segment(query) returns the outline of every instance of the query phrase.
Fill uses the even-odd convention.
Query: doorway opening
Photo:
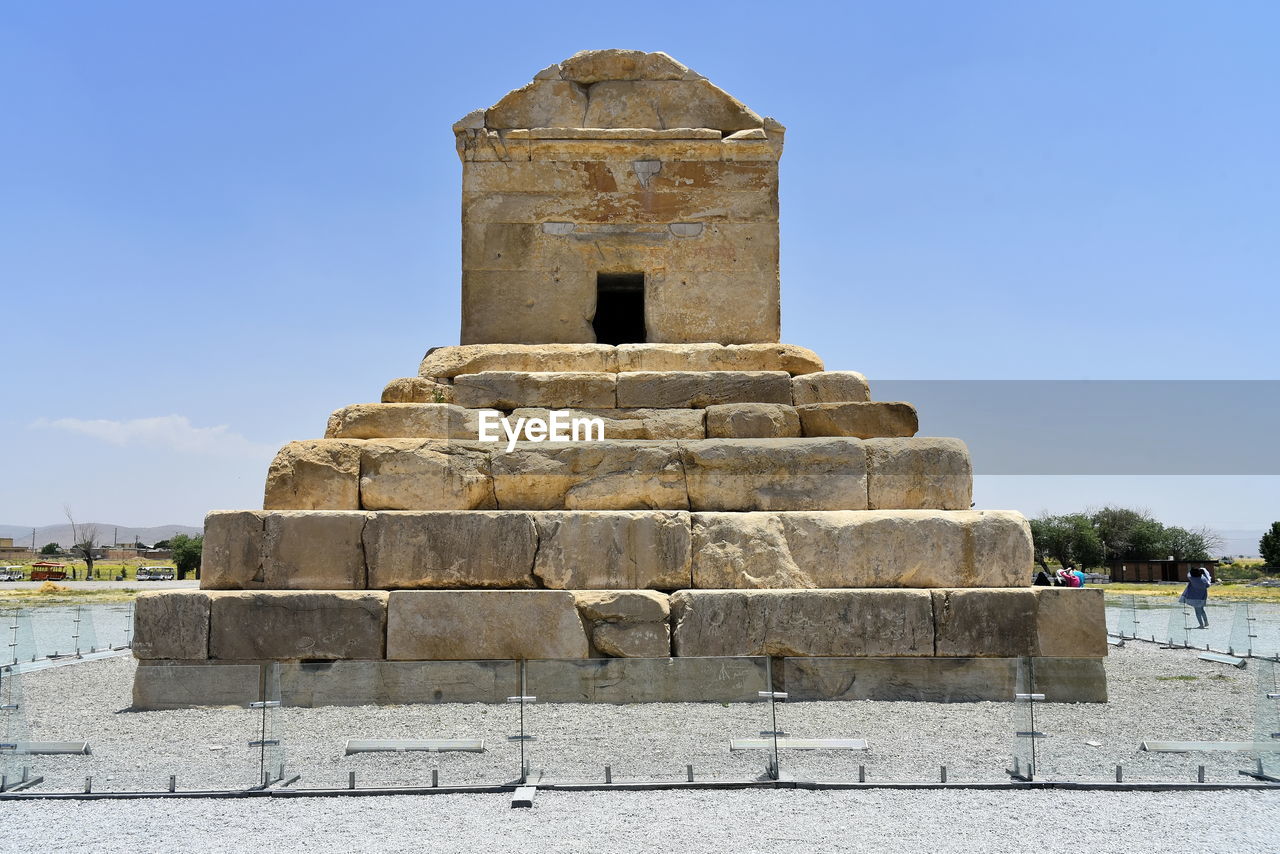
[[[598,273],[596,309],[593,324],[597,343],[616,345],[626,343],[642,343],[646,341],[646,331],[644,309],[644,273]]]

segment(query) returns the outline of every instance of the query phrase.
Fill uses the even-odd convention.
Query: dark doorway
[[[614,345],[626,343],[642,343],[646,341],[646,334],[644,310],[644,273],[598,273],[597,278],[597,300],[593,326],[598,343]]]

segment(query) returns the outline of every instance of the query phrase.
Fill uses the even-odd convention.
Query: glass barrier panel
[[[1005,770],[1013,780],[1032,781],[1038,779],[1042,733],[1037,729],[1035,684],[1033,659],[1026,657],[1015,658],[1013,704],[1013,723],[1010,764]]]
[[[175,791],[245,790],[259,784],[260,748],[249,745],[261,732],[261,710],[250,707],[261,696],[261,669],[258,665],[180,664],[142,661],[136,665],[125,656],[101,660],[64,663],[23,674],[26,707],[34,741],[50,743],[56,752],[38,756],[43,782],[32,792],[152,792],[169,790],[171,776]]]
[[[1138,616],[1138,612],[1135,595],[1130,594],[1115,596],[1107,596],[1107,608],[1108,632],[1119,637],[1129,639],[1137,638],[1141,630],[1141,622]]]
[[[532,779],[566,782],[628,782],[710,780],[748,781],[768,778],[773,772],[775,727],[771,693],[771,662],[765,657],[688,657],[684,658],[607,658],[527,661],[526,691],[536,699],[526,707],[527,755]]]
[[[0,791],[22,786],[35,774],[31,767],[33,757],[29,754],[30,733],[26,718],[26,710],[21,687],[21,675],[13,665],[0,665]]]
[[[258,703],[261,713],[261,730],[255,745],[260,748],[258,766],[261,785],[266,787],[286,780],[285,753],[281,702],[280,663],[271,662],[262,665],[262,689]]]
[[[1250,664],[1257,667],[1257,698],[1254,733],[1255,747],[1254,757],[1256,764],[1252,771],[1257,775],[1276,782],[1280,782],[1280,663],[1272,660],[1259,660]]]
[[[0,611],[0,638],[3,644],[0,648],[0,664],[24,664],[35,660],[37,655],[31,621],[31,611],[23,609],[14,608]]]
[[[343,661],[282,664],[280,670],[282,717],[288,721],[288,762],[286,779],[300,774],[299,787],[349,789],[353,780],[356,788],[448,787],[507,784],[519,777],[521,742],[510,739],[520,731],[520,707],[506,699],[521,695],[518,662],[499,660],[477,661]]]
[[[1111,649],[1105,659],[1033,658],[1034,692],[1044,697],[1035,704],[1036,726],[1045,736],[1037,742],[1038,778],[1047,781],[1116,782],[1151,783],[1197,783],[1202,770],[1206,783],[1235,781],[1241,755],[1230,746],[1251,740],[1253,674],[1250,669],[1202,659],[1195,649],[1163,649],[1149,644],[1131,644],[1121,649]],[[1107,676],[1105,687],[1100,677],[1104,669]]]
[[[1186,647],[1190,645],[1194,627],[1198,626],[1191,607],[1175,601],[1174,605],[1168,609],[1167,629],[1162,639],[1170,646],[1179,647]]]
[[[784,685],[787,698],[776,705],[780,729],[786,733],[778,743],[779,767],[785,779],[827,782],[940,782],[944,765],[948,781],[1004,781],[1009,760],[1008,737],[1012,722],[1016,659],[918,658],[792,657],[775,664],[775,683]]]
[[[1256,634],[1255,627],[1256,618],[1252,614],[1251,603],[1241,602],[1234,605],[1233,614],[1227,652],[1232,655],[1247,657],[1251,655]]]
[[[110,603],[85,607],[92,612],[99,650],[116,650],[128,648],[131,643],[133,603]]]
[[[1280,603],[1256,603],[1251,606],[1251,611],[1254,621],[1253,655],[1273,659],[1280,659]]]

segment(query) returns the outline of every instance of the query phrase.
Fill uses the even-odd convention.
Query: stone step
[[[619,591],[611,595],[555,590],[337,592],[325,591],[160,591],[140,594],[135,605],[136,657],[145,660],[302,661],[368,659],[409,660],[584,659],[594,655],[665,657],[663,639],[670,626],[671,650],[676,657],[731,656],[992,658],[1026,656],[1103,658],[1107,650],[1102,590],[1023,587],[992,589],[892,590],[681,590],[668,597],[647,591]]]
[[[793,345],[768,343],[735,345],[638,343],[615,346],[600,344],[477,344],[432,348],[420,364],[419,376],[426,378],[453,378],[461,375],[492,371],[543,372],[700,371],[784,371],[794,376],[823,371],[823,362],[813,351]]]
[[[482,412],[496,412],[509,420],[513,430],[520,431],[519,419],[550,422],[557,411],[565,436],[572,435],[572,423],[600,419],[600,430],[606,439],[786,438],[815,437],[891,438],[913,436],[917,429],[916,411],[910,404],[891,402],[827,403],[794,407],[786,404],[754,403],[717,404],[701,409],[614,408],[582,409],[519,408],[511,411],[471,409],[448,403],[418,402],[349,405],[334,412],[329,419],[324,438],[423,438],[474,441],[479,438]]]
[[[969,509],[971,503],[972,473],[967,447],[960,440],[930,437],[866,439],[834,437],[797,439],[611,440],[596,442],[518,442],[508,451],[504,444],[422,439],[328,439],[289,443],[275,456],[268,474],[263,508],[272,510],[684,509],[701,511],[913,509]]]
[[[1033,656],[1103,658],[1107,653],[1104,605],[1101,589],[1024,588],[945,590],[684,590],[671,595],[673,649],[676,656],[766,655],[781,656],[934,656],[951,658]]]
[[[1015,658],[776,658],[769,672],[763,658],[728,658],[596,658],[573,660],[532,660],[525,664],[525,686],[540,703],[758,703],[758,692],[770,687],[785,692],[790,700],[863,700],[937,702],[1013,702],[1020,660]],[[443,661],[348,660],[313,664],[286,664],[279,670],[283,705],[293,707],[482,703],[500,704],[521,690],[521,665],[515,660]],[[135,675],[132,707],[137,710],[175,709],[214,705],[246,705],[260,698],[259,680],[246,672],[245,663],[177,660],[140,660]],[[1047,658],[1035,660],[1036,691],[1055,703],[1108,702],[1104,659],[1097,658]],[[636,710],[635,722],[640,726],[648,712]]]
[[[870,394],[865,378],[855,372],[823,372],[794,377],[784,371],[606,371],[490,371],[462,374],[440,383],[430,380],[405,378],[393,381],[383,392],[383,402],[453,403],[467,408],[509,410],[521,408],[652,409],[682,409],[749,403],[800,405],[867,402]]]
[[[704,513],[677,511],[502,511],[216,511],[206,516],[201,586],[205,589],[561,589],[871,588],[996,587],[1017,586],[1028,582],[1033,558],[1029,527],[1021,515],[1011,511],[945,511],[937,510]]]

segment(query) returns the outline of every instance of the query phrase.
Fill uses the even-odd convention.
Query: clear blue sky
[[[121,2],[8,3],[0,22],[0,268],[7,328],[0,426],[6,473],[0,523],[56,523],[66,502],[82,517],[125,524],[198,523],[206,509],[258,506],[267,461],[283,441],[321,435],[327,414],[344,404],[376,400],[387,379],[411,374],[426,347],[456,342],[459,316],[459,179],[449,124],[580,49],[610,46],[666,51],[789,129],[782,167],[783,339],[815,348],[832,366],[886,379],[1280,379],[1275,335],[1280,274],[1280,50],[1280,5],[1272,2],[863,2],[818,4],[429,4],[425,2]],[[1068,482],[980,483],[979,505],[1062,510],[1107,500],[1143,504],[1182,523],[1249,528],[1280,517],[1277,478],[1198,480],[1195,485],[1082,478]],[[1236,412],[1204,424],[1205,441],[1228,436]]]

